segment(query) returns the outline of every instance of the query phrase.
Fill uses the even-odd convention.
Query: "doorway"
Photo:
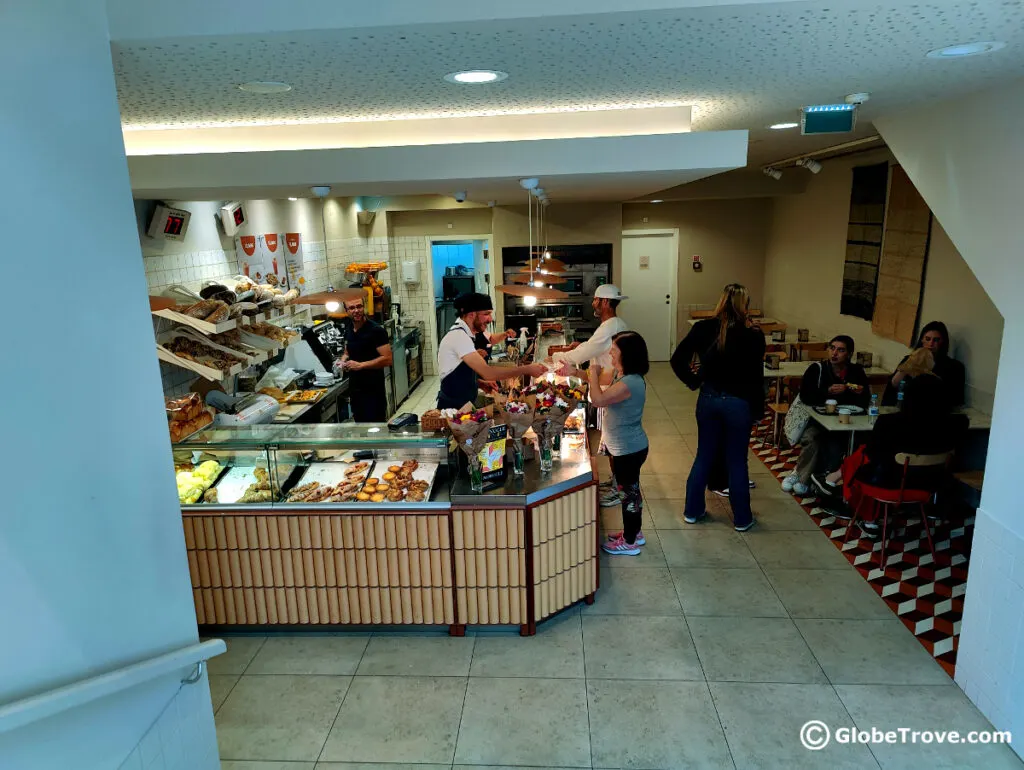
[[[463,292],[475,292],[492,295],[491,286],[490,264],[487,238],[471,237],[460,239],[446,239],[434,238],[430,241],[437,342],[445,335],[456,319],[452,299]]]
[[[621,291],[630,298],[621,304],[619,312],[630,328],[645,338],[651,361],[666,361],[670,359],[677,336],[677,322],[678,230],[643,230],[623,232]]]

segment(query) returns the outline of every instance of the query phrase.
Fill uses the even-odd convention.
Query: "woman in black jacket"
[[[949,356],[950,339],[947,327],[943,322],[934,321],[925,325],[921,331],[916,347],[930,350],[934,357],[935,363],[932,373],[942,381],[951,408],[962,406],[965,402],[965,384],[966,376],[964,364]],[[908,377],[897,367],[886,388],[881,402],[885,405],[896,405],[899,384]],[[908,360],[909,354],[900,361],[900,368]]]
[[[755,415],[763,409],[763,363],[765,344],[763,332],[748,327],[749,292],[740,284],[729,284],[723,291],[713,318],[698,322],[679,344],[671,359],[673,371],[692,390],[700,389],[696,410],[698,429],[698,450],[688,479],[684,518],[687,523],[697,523],[706,516],[704,492],[716,457],[724,447],[735,530],[746,531],[755,523],[751,511],[746,458],[751,427]],[[690,367],[694,357],[700,359],[697,372]]]

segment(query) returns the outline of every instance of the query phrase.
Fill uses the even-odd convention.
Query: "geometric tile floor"
[[[912,521],[894,531],[887,546],[885,570],[878,566],[879,539],[864,538],[858,527],[854,527],[848,542],[843,542],[849,522],[835,517],[820,505],[813,488],[808,496],[794,498],[895,614],[952,678],[954,673],[962,617],[974,518],[969,514],[954,522],[932,522],[932,534],[936,555],[934,564],[920,521]],[[770,419],[757,426],[751,440],[751,450],[780,482],[795,467],[800,448],[779,448],[763,442],[770,431]]]

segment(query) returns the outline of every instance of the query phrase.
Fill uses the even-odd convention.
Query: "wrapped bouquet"
[[[480,491],[482,487],[481,453],[491,440],[491,429],[496,425],[505,424],[500,414],[496,418],[493,405],[475,410],[470,403],[453,415],[448,416],[448,426],[456,443],[465,454],[468,460],[472,485],[475,491]]]

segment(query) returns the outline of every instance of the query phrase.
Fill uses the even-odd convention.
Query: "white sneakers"
[[[792,474],[783,479],[781,486],[783,491],[789,493],[799,495],[805,495],[808,493],[809,489],[808,485],[799,482],[799,478],[796,474]]]

